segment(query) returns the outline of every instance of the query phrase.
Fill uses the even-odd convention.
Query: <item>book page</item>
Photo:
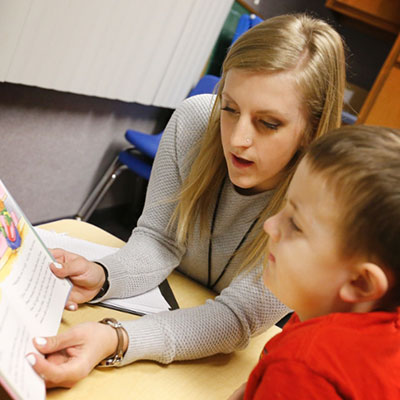
[[[57,333],[64,307],[72,285],[68,280],[57,278],[51,271],[49,267],[53,259],[49,252],[40,239],[12,197],[0,180],[0,378],[2,385],[10,391],[15,398],[28,399],[45,399],[45,388],[44,381],[34,371],[25,358],[28,352],[35,351],[32,342],[34,336],[51,336]]]
[[[153,289],[138,296],[127,298],[118,299],[118,298],[103,300],[100,304],[111,306],[112,308],[129,311],[134,311],[140,315],[145,314],[149,314],[156,313],[169,310],[170,306],[164,298],[161,293],[159,287]]]
[[[68,281],[57,278],[51,271],[49,267],[53,260],[49,254],[44,249],[42,243],[38,240],[33,231],[21,218],[17,228],[21,237],[21,245],[16,252],[7,250],[1,261],[7,257],[7,261],[0,270],[0,286],[4,296],[13,300],[19,311],[35,336],[39,331],[41,335],[53,335],[57,333],[63,310],[70,288]]]
[[[19,313],[24,319],[33,333],[40,331],[42,335],[53,335],[57,332],[65,303],[72,285],[68,280],[57,278],[51,271],[49,267],[54,260],[16,203],[0,181],[0,288],[3,296],[7,296],[19,308]]]
[[[25,358],[26,354],[32,352],[37,352],[32,343],[32,335],[11,302],[6,298],[2,296],[0,300],[0,380],[1,384],[8,390],[12,396],[20,399],[29,400],[44,399],[46,394],[44,382],[41,377],[36,374]]]
[[[66,234],[52,232],[36,227],[35,229],[46,245],[50,248],[54,248],[58,247],[80,255],[90,260],[102,258],[117,251],[119,249],[102,245],[84,240],[71,237]],[[165,299],[159,288],[159,286],[145,293],[128,298],[118,299],[107,299],[100,303],[95,304],[108,306],[115,309],[127,312],[132,312],[140,315],[170,310],[170,305]]]

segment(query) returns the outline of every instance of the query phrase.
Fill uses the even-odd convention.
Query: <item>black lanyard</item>
[[[214,230],[216,218],[218,210],[224,184],[225,180],[224,179],[219,189],[211,223],[209,242],[208,261],[208,275],[207,288],[213,289],[224,275],[232,260],[236,253],[240,248],[257,222],[259,218],[257,218],[254,220],[230,257],[227,263],[224,267],[222,271],[216,280],[212,285],[211,281],[212,261],[211,263],[212,255],[212,238]]]

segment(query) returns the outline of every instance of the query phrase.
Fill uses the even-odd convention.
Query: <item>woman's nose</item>
[[[247,121],[245,116],[240,116],[235,125],[231,134],[231,145],[234,147],[250,147],[253,143],[253,135],[251,127],[251,124]]]
[[[264,223],[264,230],[269,236],[272,241],[277,242],[280,240],[279,217],[279,214],[277,214],[273,216],[268,218]]]

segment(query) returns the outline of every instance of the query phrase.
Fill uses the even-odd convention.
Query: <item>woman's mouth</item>
[[[233,154],[231,154],[232,156],[232,162],[235,167],[242,168],[246,168],[254,164],[254,162],[252,161],[247,160],[243,158],[241,158]]]

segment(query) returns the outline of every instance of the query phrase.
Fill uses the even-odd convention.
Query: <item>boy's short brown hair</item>
[[[306,154],[306,160],[311,170],[321,174],[337,196],[340,224],[341,250],[345,256],[354,256],[358,255],[367,256],[371,262],[375,262],[382,267],[391,271],[394,277],[394,283],[379,304],[379,310],[392,310],[400,305],[400,252],[398,248],[400,241],[400,130],[381,127],[355,126],[345,126],[331,132],[311,145]]]

